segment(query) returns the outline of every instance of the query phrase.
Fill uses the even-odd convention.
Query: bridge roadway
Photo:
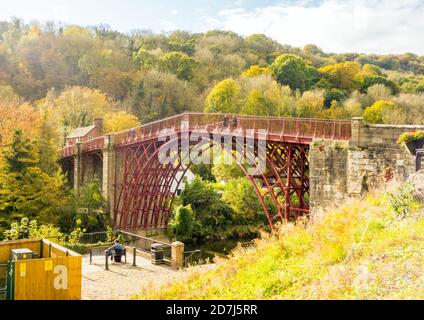
[[[141,228],[166,228],[173,201],[176,195],[175,186],[179,186],[190,165],[185,162],[182,154],[184,138],[189,148],[195,148],[197,142],[191,141],[189,137],[194,133],[207,138],[209,148],[214,144],[216,135],[230,139],[232,149],[237,138],[242,138],[244,150],[242,155],[251,160],[249,164],[257,167],[249,168],[244,164],[239,164],[252,184],[272,228],[277,221],[287,221],[309,213],[309,146],[314,139],[341,140],[350,140],[352,133],[352,121],[267,117],[197,113],[185,113],[121,132],[107,135],[66,147],[61,152],[62,164],[67,163],[65,171],[72,172],[74,188],[78,189],[83,184],[88,171],[93,172],[102,181],[104,194],[111,208],[111,217],[116,227],[126,230]],[[173,156],[172,161],[165,165],[160,161],[160,150],[173,142],[160,138],[170,137],[172,132],[176,138],[179,153]],[[259,144],[266,148],[266,155],[259,156]],[[265,204],[270,200],[274,203],[275,211]],[[249,140],[253,141],[254,147],[248,150]],[[263,159],[261,168],[258,159]]]

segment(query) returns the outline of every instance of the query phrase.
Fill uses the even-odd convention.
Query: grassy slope
[[[279,236],[258,240],[255,247],[236,250],[231,258],[218,261],[217,269],[203,273],[193,272],[186,280],[174,284],[152,294],[143,294],[137,298],[146,299],[407,299],[424,299],[424,276],[422,270],[424,263],[424,216],[418,209],[417,203],[408,203],[409,213],[405,218],[395,218],[387,196],[381,195],[348,203],[342,208],[329,212],[317,221],[308,225],[289,225],[282,228]]]

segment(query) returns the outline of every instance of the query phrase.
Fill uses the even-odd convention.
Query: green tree
[[[135,62],[139,64],[143,69],[149,70],[158,66],[159,64],[159,58],[153,53],[143,48],[141,48],[138,52],[133,54],[133,58]]]
[[[330,108],[331,105],[333,101],[339,102],[343,101],[346,97],[347,95],[346,91],[338,89],[332,89],[328,91],[327,91],[325,95],[325,97],[324,104],[325,108]]]
[[[361,92],[366,93],[370,87],[376,85],[376,84],[380,84],[385,86],[391,90],[392,94],[396,94],[400,92],[396,84],[392,81],[388,79],[381,76],[365,76],[362,80],[360,84],[360,88]]]
[[[241,111],[242,114],[250,115],[267,116],[272,116],[276,115],[277,111],[277,106],[269,99],[259,91],[255,89],[250,92],[245,103],[242,108]]]
[[[278,57],[271,66],[272,71],[274,76],[278,82],[282,85],[287,85],[293,90],[297,90],[304,91],[308,89],[315,83],[319,80],[317,70],[312,66],[305,60],[298,56],[291,54],[283,54]]]
[[[232,211],[232,220],[240,224],[251,224],[261,222],[266,222],[266,216],[255,192],[254,188],[251,183],[245,176],[241,178],[232,179],[223,187],[223,201],[228,204]]]
[[[196,221],[195,230],[194,232],[201,235],[204,234],[212,234],[230,222],[231,216],[230,210],[222,200],[220,195],[214,187],[214,184],[210,182],[202,180],[200,177],[196,177],[191,183],[187,184],[181,194],[181,202],[183,206],[191,205],[192,208],[195,214]]]
[[[194,75],[194,70],[198,63],[191,57],[184,53],[180,52],[169,52],[162,56],[160,60],[160,63],[162,70],[172,73],[176,74],[179,79],[187,80],[191,80]]]
[[[218,182],[227,182],[233,179],[246,176],[245,175],[245,174],[241,168],[238,164],[234,162],[231,164],[225,164],[224,161],[216,161],[213,166],[212,171],[213,174]]]
[[[81,189],[80,193],[76,198],[75,202],[77,206],[76,211],[77,212],[76,219],[81,221],[82,228],[83,228],[90,232],[100,231],[105,229],[106,225],[106,220],[105,212],[106,202],[102,195],[101,184],[97,179],[93,181],[85,184]]]
[[[168,229],[170,234],[176,237],[177,240],[183,240],[191,238],[193,233],[195,220],[194,213],[190,205],[186,206],[179,206],[175,208],[174,215],[172,219],[170,220]]]
[[[3,148],[5,162],[4,166],[0,171],[0,212],[4,215],[10,215],[11,218],[16,215],[22,215],[27,217],[36,218],[42,222],[54,222],[58,212],[69,200],[65,187],[65,178],[58,172],[51,175],[42,171],[38,165],[39,161],[39,157],[34,148],[34,144],[27,139],[23,137],[22,132],[17,130],[14,135],[13,140],[11,144]]]
[[[4,168],[7,173],[16,174],[24,173],[28,168],[33,167],[37,164],[39,160],[33,143],[31,143],[29,139],[25,138],[21,130],[15,130],[12,143],[2,150],[4,153],[3,157],[5,160],[5,168]]]

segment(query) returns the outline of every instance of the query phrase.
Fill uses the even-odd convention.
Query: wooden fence
[[[0,262],[7,263],[10,259],[10,250],[15,249],[29,249],[37,253],[39,257],[35,259],[12,261],[12,272],[9,276],[9,280],[8,295],[10,299],[19,300],[81,300],[82,264],[82,257],[76,253],[44,239],[41,240],[4,241],[0,243]]]

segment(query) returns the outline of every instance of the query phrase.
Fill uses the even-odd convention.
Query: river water
[[[253,241],[254,237],[250,237],[248,238],[227,239],[223,240],[210,240],[199,243],[194,244],[194,243],[185,245],[185,251],[191,251],[200,250],[200,254],[193,254],[191,258],[191,262],[195,263],[199,263],[203,262],[208,259],[213,262],[213,258],[217,256],[221,257],[225,257],[229,255],[233,249],[234,249],[240,244],[244,246],[249,244]]]

